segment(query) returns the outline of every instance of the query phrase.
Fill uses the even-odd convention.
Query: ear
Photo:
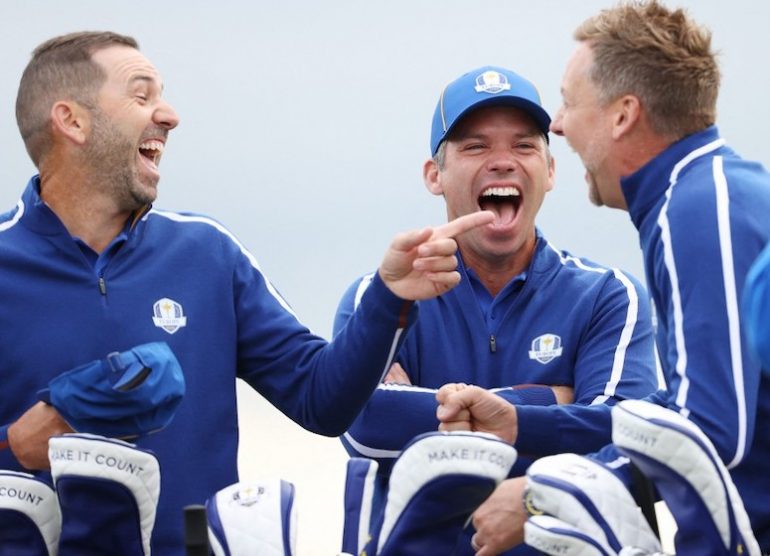
[[[616,140],[625,136],[631,132],[639,121],[641,114],[641,103],[638,97],[631,95],[625,95],[614,102],[614,111],[612,121],[612,137]]]
[[[440,171],[437,164],[434,159],[429,159],[424,163],[423,172],[424,183],[429,192],[435,195],[443,195],[443,189],[440,178]]]
[[[545,191],[550,191],[554,188],[555,182],[555,159],[552,154],[549,158],[550,162],[548,170],[548,180]]]
[[[90,131],[91,123],[91,115],[83,106],[76,102],[72,101],[58,101],[52,106],[50,116],[54,131],[54,133],[60,135],[68,140],[80,145],[85,143]]]

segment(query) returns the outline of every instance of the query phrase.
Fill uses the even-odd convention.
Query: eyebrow
[[[162,92],[164,88],[163,83],[158,83],[158,80],[154,77],[149,75],[143,74],[139,74],[130,78],[129,84],[133,84],[138,81],[146,82],[149,84],[157,84]]]

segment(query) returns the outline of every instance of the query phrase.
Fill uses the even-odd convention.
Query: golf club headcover
[[[121,353],[111,353],[104,359],[94,361],[63,373],[51,380],[47,388],[38,392],[39,399],[54,406],[61,415],[75,431],[117,438],[134,438],[162,429],[170,422],[185,392],[184,376],[178,361],[165,341],[140,345]]]
[[[761,552],[752,532],[749,520],[740,497],[727,470],[709,439],[696,425],[672,410],[640,400],[626,400],[612,408],[613,440],[619,451],[629,457],[647,478],[651,480],[666,503],[677,524],[675,539],[676,552],[680,554],[721,554],[759,556]]]
[[[575,454],[561,454],[543,458],[534,462],[527,471],[527,490],[525,496],[525,503],[530,514],[535,515],[542,513],[555,517],[581,533],[596,546],[597,553],[615,556],[625,547],[635,547],[651,552],[660,551],[660,544],[626,486],[613,472],[600,463]]]
[[[154,526],[160,487],[160,468],[156,455],[123,441],[85,434],[70,434],[51,438],[49,442],[49,459],[62,516],[62,524],[58,556],[92,556],[108,554],[112,556],[149,556],[151,535]]]
[[[526,544],[537,549],[541,553],[557,556],[610,556],[595,539],[562,520],[546,515],[537,515],[529,518],[524,527],[525,540]],[[650,552],[643,549],[628,547],[624,547],[617,556],[668,556],[661,552]]]
[[[369,540],[369,536],[372,525],[372,519],[373,499],[377,485],[377,473],[379,465],[377,461],[367,458],[353,457],[348,460],[347,464],[344,495],[344,526],[341,552],[359,555]]]
[[[295,486],[286,480],[276,479],[262,482],[239,482],[220,490],[205,502],[209,526],[209,541],[215,556],[293,556],[296,552],[297,514],[294,502]]]
[[[407,445],[393,467],[381,523],[374,528],[371,541],[367,544],[366,554],[372,556],[406,556],[430,554],[451,554],[456,544],[458,536],[474,510],[487,498],[501,481],[505,479],[516,458],[516,451],[511,445],[492,435],[472,432],[433,432],[417,436]]]
[[[1,470],[0,475],[0,556],[56,556],[61,526],[61,518],[55,491],[46,482],[26,473]]]

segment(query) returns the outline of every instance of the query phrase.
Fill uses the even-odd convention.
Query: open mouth
[[[492,211],[496,216],[495,221],[492,223],[496,226],[511,224],[515,218],[521,203],[521,194],[519,190],[511,186],[504,187],[491,187],[484,190],[478,199],[478,203],[481,209]]]
[[[149,164],[153,168],[157,169],[164,147],[164,145],[161,141],[153,140],[143,142],[139,146],[139,153]]]

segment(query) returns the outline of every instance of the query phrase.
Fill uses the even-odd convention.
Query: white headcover
[[[746,547],[737,549],[751,556],[759,556],[761,551],[752,531],[749,519],[737,490],[729,474],[708,437],[692,422],[672,410],[640,400],[626,400],[612,408],[613,442],[633,460],[639,454],[658,462],[675,473],[676,480],[686,480],[699,496],[706,509],[704,518],[712,520],[719,534],[725,550],[729,551],[735,539],[731,539],[730,516],[734,516],[737,528]],[[694,530],[693,535],[697,536],[702,529],[703,523],[684,523],[677,519],[676,503],[668,503],[669,507],[680,529],[689,527]],[[665,499],[667,494],[664,487],[656,482],[660,493]],[[693,507],[690,503],[688,514]],[[680,551],[686,547],[677,547]]]
[[[134,445],[120,440],[82,433],[52,437],[49,441],[49,456],[52,474],[55,484],[63,477],[82,477],[88,479],[104,479],[121,484],[128,489],[135,499],[138,510],[144,555],[151,554],[151,534],[154,526],[160,489],[160,469],[158,460],[152,453],[139,449]]]
[[[444,475],[465,475],[488,478],[498,484],[505,479],[517,456],[516,449],[495,436],[483,433],[458,431],[454,432],[425,434],[417,438],[405,448],[392,470],[384,518],[378,541],[378,554],[382,549],[400,516],[412,498],[426,484]]]
[[[370,539],[370,530],[372,526],[372,504],[376,486],[377,473],[379,466],[378,462],[369,458],[352,457],[347,461],[344,500],[344,523],[342,549],[344,553],[360,554]]]
[[[531,465],[527,472],[527,502],[531,510],[542,512],[557,518],[595,541],[606,554],[617,555],[623,547],[638,547],[651,552],[660,551],[660,544],[628,490],[616,475],[599,463],[575,454],[561,454],[540,459]]]
[[[209,540],[215,556],[291,556],[296,553],[296,506],[293,502],[294,498],[294,487],[292,483],[278,479],[256,482],[239,482],[224,488],[207,501],[207,512],[209,523]]]
[[[46,483],[30,474],[6,470],[0,470],[0,509],[16,511],[24,515],[34,523],[47,547],[49,556],[55,556],[57,552],[59,537],[61,529],[61,516],[55,491]]]

